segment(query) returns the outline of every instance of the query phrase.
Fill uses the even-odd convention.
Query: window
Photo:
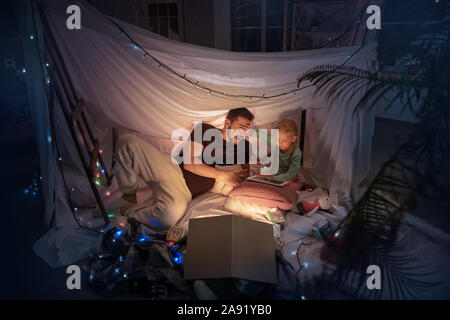
[[[176,3],[162,3],[158,4],[149,4],[149,28],[151,32],[157,33],[170,39],[176,40],[180,40],[179,34],[178,17],[178,9]]]
[[[334,46],[348,46],[353,32],[347,31],[351,25],[354,25],[356,15],[360,10],[356,10],[353,2],[345,1],[330,0],[325,2],[305,2],[293,4],[293,30],[291,46],[292,50],[304,50],[324,47],[331,43]],[[334,38],[335,42],[331,42]]]
[[[261,1],[257,0],[232,0],[232,28],[233,50],[236,51],[261,51]]]
[[[291,14],[288,14],[290,8],[289,1],[269,0],[267,3],[267,20],[266,43],[266,51],[272,52],[279,51],[284,51],[288,50],[288,46],[290,38],[290,25],[286,25],[290,22]]]
[[[253,52],[262,51],[282,51],[287,50],[290,43],[290,32],[291,26],[289,25],[291,15],[290,10],[291,6],[289,0],[232,0],[232,29],[233,51],[249,51]]]

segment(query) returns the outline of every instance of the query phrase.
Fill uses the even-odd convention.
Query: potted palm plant
[[[413,213],[418,201],[422,198],[448,202],[450,198],[450,190],[447,179],[443,179],[443,175],[449,170],[450,156],[450,48],[449,44],[450,16],[450,5],[446,3],[446,11],[442,19],[422,24],[416,37],[409,45],[408,51],[409,55],[408,63],[398,65],[405,70],[401,73],[383,73],[381,69],[372,73],[353,67],[342,65],[319,65],[299,76],[298,87],[305,82],[312,82],[319,94],[325,95],[330,102],[340,101],[344,104],[362,89],[366,92],[354,109],[354,113],[373,109],[382,99],[387,100],[386,109],[390,108],[396,102],[416,116],[418,122],[413,125],[405,142],[399,145],[389,160],[385,162],[360,199],[354,199],[354,204],[349,213],[337,228],[339,236],[331,239],[326,246],[327,257],[334,257],[329,260],[327,270],[320,279],[315,279],[315,289],[319,282],[323,288],[340,286],[346,288],[350,297],[394,299],[413,298],[422,290],[436,286],[436,282],[427,281],[423,276],[429,275],[424,265],[414,265],[413,258],[402,253],[403,248],[397,237],[405,212]],[[384,274],[385,290],[368,290],[366,286],[366,266],[379,265]],[[316,291],[312,296],[324,294]]]

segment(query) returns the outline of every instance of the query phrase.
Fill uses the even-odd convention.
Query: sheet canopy
[[[94,133],[101,141],[107,162],[112,147],[111,128],[116,127],[140,133],[163,152],[169,153],[172,147],[170,137],[173,130],[179,128],[192,128],[194,121],[206,121],[221,127],[226,113],[230,108],[247,107],[255,114],[255,125],[269,128],[280,118],[291,117],[298,122],[302,110],[308,109],[304,158],[304,164],[318,185],[326,188],[341,199],[358,195],[358,185],[367,174],[370,164],[371,139],[375,117],[370,113],[351,115],[358,97],[350,104],[328,105],[324,97],[314,95],[314,87],[272,99],[234,98],[210,95],[167,71],[139,50],[135,50],[126,36],[107,19],[83,1],[47,1],[41,1],[79,95],[86,101],[86,111]],[[323,64],[342,64],[351,56],[346,65],[372,71],[377,68],[376,43],[367,44],[357,53],[358,47],[349,47],[274,53],[240,53],[206,48],[170,40],[129,24],[115,20],[131,36],[152,55],[179,73],[194,81],[227,94],[262,95],[268,96],[296,89],[298,76],[310,68]],[[29,82],[30,102],[41,155],[41,169],[44,182],[43,191],[46,202],[46,222],[50,222],[54,216],[53,230],[39,242],[61,247],[63,241],[57,241],[55,233],[66,234],[76,226],[68,202],[56,157],[55,139],[64,154],[64,163],[83,169],[64,121],[56,126],[56,137],[49,139],[50,119],[43,85],[42,48],[25,38],[24,43]],[[33,12],[30,2],[25,1],[23,26],[25,34],[35,33],[40,42],[42,29],[37,11]],[[75,3],[81,7],[81,30],[69,30],[66,26],[66,7]],[[63,117],[56,105],[55,117]],[[57,261],[53,265],[64,264],[70,261]]]

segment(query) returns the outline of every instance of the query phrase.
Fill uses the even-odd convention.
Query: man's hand
[[[248,178],[250,176],[249,173],[249,168],[245,167],[244,168],[239,170],[233,171],[232,172],[236,174],[239,177],[240,181],[241,182]]]
[[[239,170],[227,172],[222,171],[218,177],[216,178],[220,180],[224,183],[224,184],[232,186],[233,188],[239,184],[242,181],[240,177],[240,173],[242,170],[243,169]]]

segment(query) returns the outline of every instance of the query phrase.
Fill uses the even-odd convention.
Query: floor
[[[1,253],[3,257],[0,267],[0,271],[3,276],[0,287],[0,299],[97,299],[101,297],[87,287],[86,281],[82,280],[82,290],[68,290],[66,286],[67,275],[65,268],[53,270],[42,260],[33,253],[32,248],[33,243],[48,230],[43,224],[43,204],[40,198],[25,194],[24,189],[28,186],[39,169],[39,159],[30,128],[22,128],[19,134],[0,137],[0,144],[5,153],[0,159],[1,167],[5,169],[1,171],[1,179],[4,183],[0,194],[3,205],[3,229],[0,234]],[[395,139],[391,138],[409,126],[407,124],[378,118],[376,124],[373,147],[372,172],[387,158],[395,145]],[[448,232],[450,227],[448,212],[439,208],[432,210],[430,206],[423,206],[419,214],[434,225]]]

